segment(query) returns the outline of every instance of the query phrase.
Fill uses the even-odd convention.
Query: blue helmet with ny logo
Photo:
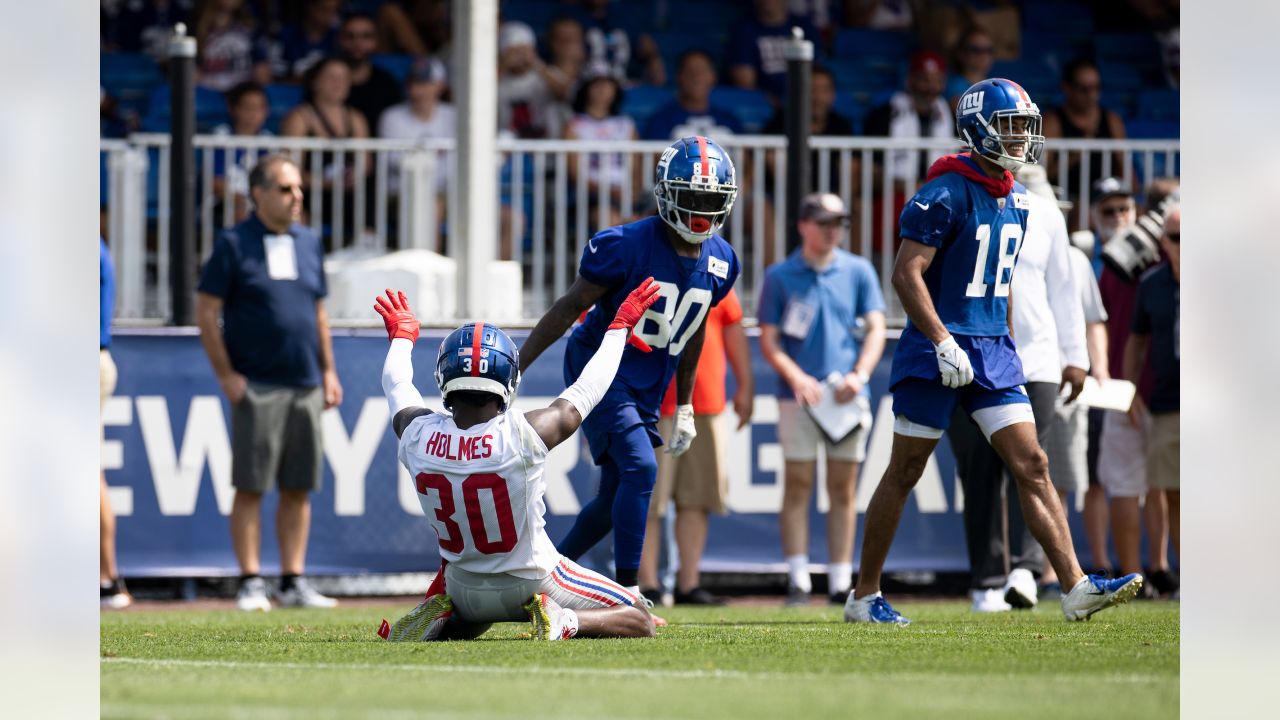
[[[1016,171],[1024,165],[1039,163],[1045,139],[1042,133],[1042,118],[1038,107],[1019,84],[1003,78],[992,78],[974,84],[960,98],[956,108],[956,126],[959,136],[973,152],[1010,171]]]
[[[476,322],[463,325],[449,334],[441,343],[436,365],[435,378],[443,397],[445,408],[451,408],[450,393],[458,391],[484,392],[498,396],[504,411],[514,399],[520,378],[518,348],[508,335],[496,325]]]
[[[703,136],[683,137],[664,150],[656,166],[654,189],[659,216],[686,241],[695,244],[702,243],[722,228],[734,204],[738,189],[734,165],[728,153],[711,139]]]

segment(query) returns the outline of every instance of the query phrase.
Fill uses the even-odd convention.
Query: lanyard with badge
[[[275,280],[298,280],[296,253],[293,236],[286,234],[269,234],[264,236],[264,245],[269,277]]]

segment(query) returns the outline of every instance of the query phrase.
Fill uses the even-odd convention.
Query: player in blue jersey
[[[661,298],[644,316],[632,336],[632,343],[653,348],[648,354],[628,347],[614,380],[596,412],[586,418],[581,426],[601,475],[599,492],[582,510],[569,534],[557,545],[561,554],[576,560],[613,530],[617,582],[635,591],[649,503],[658,468],[653,448],[664,444],[656,429],[663,392],[676,375],[677,412],[666,452],[677,456],[688,450],[694,438],[693,383],[708,310],[726,297],[741,271],[734,249],[718,234],[733,206],[738,189],[735,168],[727,152],[708,137],[683,137],[665,150],[657,163],[654,187],[658,215],[600,231],[584,247],[576,281],[540,320],[520,350],[522,372],[588,308],[595,306],[569,337],[564,363],[565,385],[573,383],[595,351],[618,305],[641,279],[652,276],[661,288]]]
[[[848,622],[909,623],[879,593],[881,571],[908,496],[920,477],[958,402],[970,416],[1014,475],[1025,520],[1068,591],[1061,602],[1067,620],[1079,620],[1133,597],[1144,582],[1137,573],[1113,580],[1084,575],[1076,559],[1064,511],[1049,478],[1047,458],[1039,445],[1022,369],[1009,329],[1009,287],[1026,226],[1029,206],[1025,188],[1015,182],[1010,171],[1038,162],[1044,141],[1039,110],[1019,84],[1003,79],[989,79],[971,86],[956,107],[956,129],[971,152],[942,158],[931,168],[925,184],[905,206],[900,219],[902,243],[891,279],[909,318],[893,357],[890,388],[894,395],[894,435],[889,465],[868,506],[858,583],[848,597],[843,615]]]

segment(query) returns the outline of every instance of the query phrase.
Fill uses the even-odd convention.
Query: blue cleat
[[[850,591],[844,607],[844,618],[846,622],[857,623],[888,624],[899,626],[909,625],[911,621],[900,614],[883,598],[880,592],[857,599],[854,598],[854,592]]]
[[[1069,621],[1089,620],[1093,614],[1118,604],[1123,604],[1136,596],[1144,581],[1140,574],[1134,573],[1115,579],[1108,579],[1102,575],[1088,575],[1080,580],[1061,600],[1064,616]]]

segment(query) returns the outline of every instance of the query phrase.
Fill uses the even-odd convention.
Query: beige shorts
[[[106,400],[112,395],[116,386],[118,375],[116,366],[108,349],[100,349],[100,446],[105,440],[105,427],[102,422],[101,413],[105,405]]]
[[[720,514],[727,513],[728,476],[723,460],[727,435],[723,425],[729,419],[724,415],[696,415],[694,419],[697,435],[690,449],[678,458],[673,458],[661,448],[656,449],[658,466],[657,477],[649,508],[649,518],[662,517],[670,501],[674,499],[677,507],[683,509],[699,509]],[[667,417],[659,420],[658,429],[663,438],[670,437],[674,419]]]
[[[1103,486],[1109,497],[1142,497],[1147,491],[1147,448],[1150,429],[1150,416],[1146,418],[1142,428],[1134,428],[1126,413],[1112,411],[1105,414],[1101,436],[1097,471],[1099,483]]]
[[[816,461],[818,444],[825,445],[827,459],[859,463],[865,460],[868,423],[864,424],[838,443],[832,443],[817,425],[807,411],[795,401],[779,399],[777,431],[785,460],[796,461]]]
[[[1153,414],[1147,454],[1147,480],[1151,488],[1174,490],[1180,489],[1180,412]]]

